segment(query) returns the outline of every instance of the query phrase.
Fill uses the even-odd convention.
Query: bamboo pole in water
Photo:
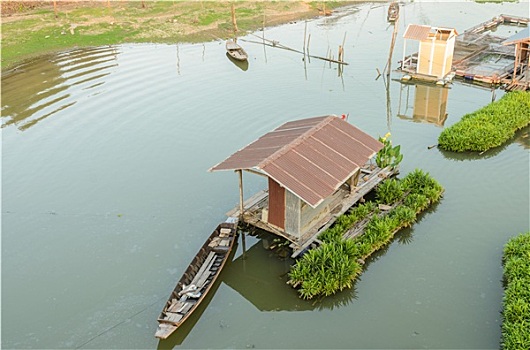
[[[234,31],[235,33],[238,32],[238,29],[236,20],[235,7],[233,2],[231,5],[231,10],[232,22],[234,27]]]
[[[398,29],[399,15],[394,22],[394,27],[390,49],[387,65],[385,68],[387,77],[390,76],[391,66],[391,61],[393,53],[395,43]]]
[[[248,40],[242,39],[243,41],[251,43],[262,44],[267,46],[272,47],[278,48],[295,52],[302,54],[303,54],[303,52],[286,46],[281,44],[276,41],[265,39],[261,37],[254,35],[260,39],[264,40],[271,43],[271,44],[259,42],[258,41]],[[309,55],[309,57],[314,58],[315,58],[327,61],[334,63],[340,63],[344,65],[348,65],[348,63],[346,62],[340,62],[332,58],[331,54],[330,53],[330,57],[324,57],[313,55]]]
[[[305,21],[304,36],[303,49],[303,53],[305,57],[306,54],[306,39],[307,25],[307,21]]]
[[[243,170],[239,169],[235,171],[237,171],[239,176],[239,192],[240,206],[239,204],[240,211],[239,215],[242,220],[243,216],[244,208],[243,189],[243,180],[242,171]]]

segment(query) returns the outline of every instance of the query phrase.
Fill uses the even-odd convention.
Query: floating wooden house
[[[451,73],[455,39],[458,34],[455,29],[434,27],[422,25],[409,24],[403,36],[405,40],[404,39],[403,59],[401,63],[401,70],[410,74],[414,78],[431,81],[439,81],[444,79]],[[417,53],[406,57],[406,50],[407,40],[414,40],[419,42],[419,49]]]
[[[515,55],[513,71],[511,80],[508,84],[507,90],[528,90],[530,83],[529,65],[530,47],[530,33],[529,26],[525,28],[509,38],[502,43],[504,45],[515,45]]]
[[[288,122],[266,134],[213,167],[208,171],[234,170],[239,174],[240,192],[240,202],[239,207],[228,213],[229,216],[238,216],[245,222],[285,238],[293,243],[294,256],[314,241],[321,230],[329,227],[336,217],[344,212],[386,177],[392,175],[394,170],[377,168],[374,164],[369,168],[368,161],[384,146],[380,142],[339,117],[330,115]],[[267,177],[268,187],[244,202],[242,171]]]

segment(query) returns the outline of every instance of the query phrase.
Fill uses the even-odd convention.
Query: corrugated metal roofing
[[[413,24],[409,24],[403,36],[405,39],[422,40],[427,39],[431,30],[431,26],[419,25]]]
[[[409,24],[403,36],[405,39],[409,39],[421,41],[427,39],[431,33],[433,34],[447,32],[451,37],[451,33],[454,33],[454,35],[459,35],[455,29],[451,28],[432,27],[423,25]]]
[[[266,134],[213,167],[208,171],[255,169],[261,171],[313,207],[315,207],[332,194],[350,177],[383,147],[381,143],[367,134],[345,121],[335,116],[323,116],[288,122]]]

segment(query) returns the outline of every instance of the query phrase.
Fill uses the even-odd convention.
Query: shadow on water
[[[100,47],[96,48],[85,48],[66,52],[52,56],[42,56],[36,59],[27,61],[8,72],[2,78],[2,128],[12,125],[17,125],[18,129],[23,131],[43,120],[77,103],[79,97],[74,94],[86,94],[81,90],[88,90],[103,84],[102,78],[110,74],[109,68],[116,67],[117,49],[112,47]]]
[[[357,297],[354,288],[342,292],[323,300],[305,300],[300,298],[297,291],[287,284],[290,267],[294,264],[294,260],[290,258],[279,258],[277,251],[271,250],[271,235],[260,233],[260,240],[242,255],[235,259],[227,268],[223,281],[235,291],[255,306],[258,310],[267,312],[282,311],[304,311],[330,309],[348,304]]]
[[[295,261],[288,257],[280,260],[277,252],[270,249],[274,241],[273,236],[258,229],[259,241],[246,251],[245,255],[241,255],[225,268],[223,280],[226,284],[256,307],[258,310],[267,312],[276,311],[303,311],[333,309],[347,305],[357,298],[356,284],[360,277],[354,282],[352,288],[346,289],[332,296],[313,300],[305,300],[300,298],[296,290],[287,285],[289,271]],[[369,267],[373,263],[386,254],[392,242],[396,241],[401,244],[409,244],[413,242],[413,227],[401,230],[397,233],[392,241],[366,259],[361,276]],[[440,201],[418,216],[417,222],[421,221],[426,215],[435,212]]]
[[[517,131],[512,139],[501,146],[488,150],[482,153],[476,152],[457,152],[447,151],[439,148],[440,153],[444,156],[445,159],[459,161],[469,161],[485,159],[492,158],[498,155],[502,152],[508,147],[514,143],[517,143],[525,149],[530,149],[530,141],[529,137],[530,127],[529,126]]]
[[[235,65],[239,68],[244,71],[247,71],[249,66],[248,60],[242,61],[235,60],[235,59],[231,57],[227,52],[226,54],[227,58]]]

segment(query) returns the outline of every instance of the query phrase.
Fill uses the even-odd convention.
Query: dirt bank
[[[8,69],[22,60],[38,55],[76,47],[108,45],[130,42],[159,42],[164,43],[209,41],[219,38],[223,39],[261,28],[264,24],[268,27],[303,19],[331,14],[334,9],[357,1],[335,2],[283,1],[245,1],[239,2],[217,1],[122,1],[57,1],[55,8],[52,1],[34,1],[30,2],[10,1],[2,1],[2,70]],[[231,12],[231,5],[234,3],[238,32],[234,33]]]

